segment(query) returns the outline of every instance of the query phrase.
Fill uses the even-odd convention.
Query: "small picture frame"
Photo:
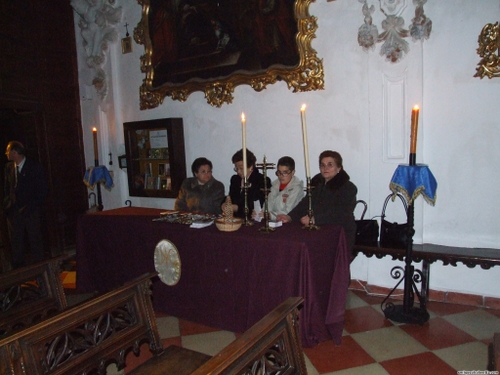
[[[126,155],[123,155],[118,157],[119,165],[120,169],[127,168],[127,164]]]
[[[126,54],[132,52],[132,39],[129,35],[128,37],[122,38],[121,42],[122,44],[122,54]]]

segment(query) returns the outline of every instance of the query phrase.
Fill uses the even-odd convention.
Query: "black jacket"
[[[342,168],[337,175],[325,184],[325,179],[319,174],[313,177],[311,181],[312,188],[312,206],[314,219],[316,225],[331,224],[343,225],[349,249],[352,253],[356,231],[356,226],[353,213],[356,203],[357,187],[351,182],[348,174]],[[289,214],[293,221],[300,221],[300,219],[308,214],[308,197],[307,194]]]
[[[30,212],[35,208],[40,207],[44,204],[45,199],[47,195],[48,188],[45,176],[41,164],[35,160],[26,158],[23,167],[16,183],[16,169],[13,162],[6,163],[4,177],[5,179],[3,208],[6,213],[14,209],[26,214]]]
[[[264,177],[256,167],[249,176],[247,176],[249,187],[247,193],[248,218],[250,218],[254,207],[254,201],[259,200],[262,208],[264,207],[265,195],[263,190],[264,186]],[[235,214],[236,217],[244,217],[244,210],[245,206],[244,191],[242,187],[242,178],[238,175],[233,175],[230,182],[229,196],[231,197],[232,204],[236,204],[238,206],[238,210]],[[271,180],[267,176],[267,188],[271,189]]]

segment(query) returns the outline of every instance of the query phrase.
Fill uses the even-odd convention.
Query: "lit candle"
[[[97,130],[95,126],[92,130],[93,134],[93,138],[94,156],[94,160],[97,161],[98,159],[98,152],[97,135]]]
[[[418,106],[415,106],[412,111],[411,122],[411,136],[410,153],[412,154],[416,154],[417,133],[418,129],[419,108]]]
[[[306,179],[310,177],[309,156],[308,147],[307,132],[305,114],[306,105],[304,103],[301,108],[301,116],[302,128],[303,140],[304,156],[306,172]]]
[[[246,144],[246,121],[244,113],[243,112],[241,116],[242,132],[242,141],[243,161],[243,170],[244,180],[246,184],[247,178],[247,165]]]

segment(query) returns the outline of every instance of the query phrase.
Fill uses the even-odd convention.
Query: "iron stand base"
[[[386,318],[400,323],[404,323],[417,324],[422,325],[429,320],[429,314],[425,308],[412,307],[406,310],[403,305],[390,305],[384,310],[384,314]]]

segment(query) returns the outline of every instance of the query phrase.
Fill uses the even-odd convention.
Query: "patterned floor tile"
[[[437,356],[447,363],[457,371],[462,370],[474,371],[475,370],[486,370],[487,364],[487,358],[488,354],[487,349],[487,345],[479,341],[465,344],[437,350],[433,351]]]
[[[441,359],[431,352],[427,352],[419,354],[411,356],[398,358],[386,361],[380,362],[380,365],[391,375],[421,375],[425,374],[456,375],[456,370]]]
[[[305,353],[320,374],[336,371],[352,367],[360,366],[375,362],[373,358],[367,354],[365,350],[349,336],[343,338],[342,345],[336,346],[331,340],[323,342],[312,348],[304,348]]]
[[[357,308],[354,309],[346,310],[344,317],[345,321],[344,329],[351,334],[360,332],[369,331],[385,327],[393,326],[393,324],[371,306],[366,306]]]
[[[443,318],[452,324],[458,327],[474,337],[478,340],[486,339],[492,336],[494,332],[500,332],[500,318],[497,317],[489,313],[483,309],[475,309],[467,312],[444,316]]]
[[[464,343],[476,341],[474,337],[468,334],[442,318],[439,317],[431,319],[423,325],[406,324],[399,327],[430,350],[440,349],[456,345],[464,344]]]
[[[182,336],[182,347],[213,356],[215,355],[230,343],[235,340],[236,336],[232,332],[224,331],[214,331],[214,332],[192,335],[186,336]]]
[[[351,335],[358,344],[373,358],[378,362],[401,357],[417,354],[427,351],[427,348],[421,344],[416,340],[398,327],[394,326],[366,332],[357,333]]]

